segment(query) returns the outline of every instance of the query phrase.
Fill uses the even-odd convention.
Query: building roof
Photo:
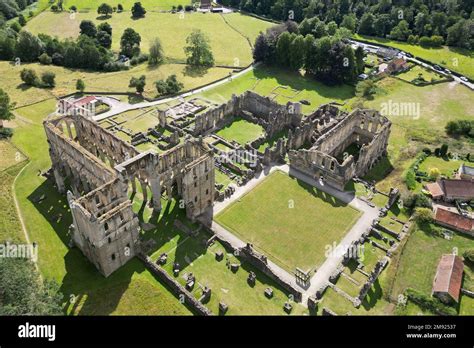
[[[463,270],[464,267],[462,259],[458,256],[451,254],[443,254],[437,268],[437,271],[434,279],[432,291],[437,292],[449,293],[450,296],[457,302],[458,302],[462,282]]]
[[[383,47],[379,47],[376,53],[385,57],[393,58],[394,57],[399,53],[399,50],[397,49]]]
[[[404,58],[397,58],[393,60],[389,63],[389,68],[395,70],[397,70],[406,67],[407,63]]]
[[[74,105],[77,106],[82,106],[88,104],[97,100],[95,96],[86,96],[88,97],[84,97],[75,101],[74,100]]]
[[[442,182],[442,188],[446,196],[450,196],[463,198],[470,199],[474,199],[474,181],[469,180],[444,179]]]
[[[465,217],[451,211],[437,207],[435,215],[434,220],[439,223],[446,225],[453,228],[453,229],[458,230],[464,232],[471,233],[473,229],[474,225],[474,220],[468,217]]]
[[[433,182],[435,183],[428,183],[425,185],[427,190],[429,191],[432,197],[433,198],[435,199],[444,196],[444,193],[439,183],[437,182]]]
[[[474,167],[468,166],[464,164],[466,163],[462,163],[460,167],[460,173],[468,175],[474,177]]]

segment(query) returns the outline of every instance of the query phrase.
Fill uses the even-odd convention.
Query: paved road
[[[181,94],[177,96],[162,99],[150,102],[143,102],[132,104],[126,102],[122,102],[114,98],[99,97],[112,107],[109,111],[93,117],[93,121],[99,121],[127,111],[150,107],[168,103],[174,101],[207,91],[216,87],[222,85],[231,81],[252,70],[260,64],[258,63],[250,66],[227,78],[195,90]]]
[[[293,176],[320,190],[333,196],[354,208],[362,212],[362,215],[341,241],[336,248],[336,252],[330,254],[326,260],[312,277],[308,288],[302,288],[295,280],[295,276],[291,273],[283,269],[269,260],[269,267],[277,274],[295,287],[300,289],[303,294],[303,304],[306,305],[308,297],[314,295],[316,291],[327,283],[331,274],[335,271],[342,261],[344,255],[354,241],[360,238],[363,233],[366,232],[371,225],[373,220],[378,217],[378,209],[371,207],[366,203],[354,196],[354,194],[349,192],[340,191],[327,185],[321,185],[320,182],[300,172],[293,170],[287,165],[274,165],[269,168],[265,168],[263,172],[258,176],[249,181],[245,186],[238,187],[233,195],[222,202],[217,202],[214,207],[214,214],[217,214],[251,190],[269,175],[276,170],[280,170]],[[212,227],[216,234],[236,247],[243,247],[246,243],[214,221]]]
[[[438,70],[434,68],[435,63],[428,64],[419,60],[414,57],[408,57],[405,52],[400,50],[400,55],[405,57],[409,61],[413,62],[433,71],[444,76],[448,77],[452,77],[455,81],[464,85],[474,91],[474,83],[467,81],[462,81],[461,78],[453,74],[451,74],[443,70]],[[360,46],[365,49],[370,49],[371,46],[379,48],[383,47],[376,44],[370,44],[364,43],[353,39],[349,40],[352,44],[356,46]]]

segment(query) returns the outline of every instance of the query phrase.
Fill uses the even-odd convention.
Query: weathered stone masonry
[[[188,218],[194,220],[203,215],[212,217],[212,208],[214,196],[214,167],[212,151],[197,139],[186,139],[185,143],[159,155],[151,151],[140,153],[133,147],[85,117],[79,115],[50,118],[43,122],[49,145],[55,182],[59,192],[64,193],[68,186],[68,200],[73,218],[72,233],[73,242],[104,276],[108,276],[136,255],[139,251],[139,221],[132,209],[132,204],[128,195],[130,187],[134,195],[137,191],[136,181],[141,185],[144,200],[149,201],[156,212],[161,209],[161,196],[164,191],[170,197],[173,193],[173,186],[177,187],[178,194],[182,197]],[[148,188],[152,193],[152,197],[148,197]]]

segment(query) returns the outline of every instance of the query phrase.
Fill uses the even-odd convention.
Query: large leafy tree
[[[13,111],[14,105],[10,100],[9,96],[4,90],[0,88],[0,128],[4,127],[3,126],[3,121],[7,121],[13,119],[14,117]]]
[[[108,16],[112,14],[113,12],[112,6],[106,3],[102,3],[98,8],[97,13],[107,17]]]
[[[42,54],[43,50],[43,43],[34,35],[27,31],[22,30],[19,34],[17,43],[16,48],[16,55],[20,58],[22,62],[31,62],[36,61],[38,57]]]
[[[127,28],[124,32],[121,38],[120,45],[121,43],[121,54],[125,55],[128,57],[132,57],[139,54],[140,52],[140,46],[141,38],[140,34],[131,28]]]
[[[135,2],[131,10],[133,19],[134,18],[140,18],[145,16],[146,12],[145,8],[142,6],[141,2]]]
[[[185,46],[184,50],[187,57],[187,64],[198,67],[210,67],[214,65],[214,59],[212,51],[210,45],[209,40],[205,34],[200,30],[196,29],[188,36],[186,40],[187,46]]]
[[[164,59],[164,55],[163,48],[161,42],[159,38],[156,38],[151,41],[149,52],[149,57],[148,61],[150,65],[157,65],[163,63]]]
[[[97,29],[95,25],[92,21],[88,20],[82,20],[80,24],[80,33],[81,35],[85,35],[90,37],[95,38],[97,34]]]

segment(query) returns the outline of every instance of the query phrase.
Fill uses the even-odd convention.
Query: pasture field
[[[47,11],[37,16],[29,22],[26,28],[34,34],[44,33],[61,38],[74,38],[78,36],[80,31],[79,27],[81,20],[93,20],[97,25],[105,21],[113,27],[112,38],[112,49],[116,51],[120,50],[120,38],[126,28],[132,28],[141,35],[141,52],[148,52],[150,41],[157,37],[161,40],[165,56],[171,61],[185,62],[186,58],[184,49],[188,35],[195,29],[200,29],[209,37],[216,65],[221,65],[241,67],[249,65],[252,61],[252,54],[251,45],[260,31],[264,31],[274,24],[238,14],[221,15],[217,14],[187,13],[182,17],[178,14],[150,12],[143,18],[135,20],[131,18],[130,13],[115,13],[107,20],[97,19],[97,12],[78,13],[72,18],[68,12],[58,13]],[[224,15],[232,21],[232,27],[223,19]]]

